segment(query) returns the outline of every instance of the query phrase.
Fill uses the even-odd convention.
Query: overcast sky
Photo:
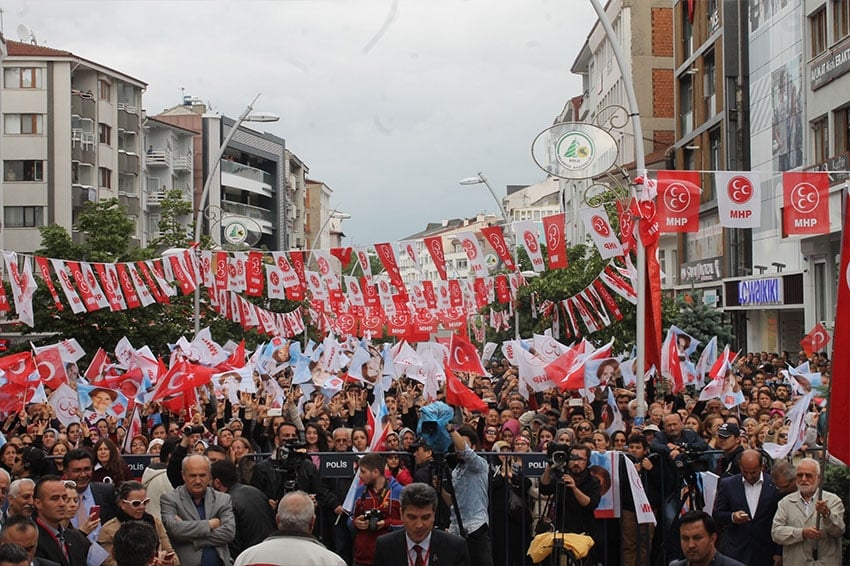
[[[265,129],[285,139],[288,147],[308,165],[310,178],[323,181],[334,191],[330,205],[352,215],[344,224],[347,245],[398,240],[423,228],[427,222],[498,210],[484,186],[460,187],[457,182],[482,170],[500,196],[508,184],[532,184],[546,177],[531,159],[530,146],[535,136],[553,123],[567,99],[581,93],[581,81],[569,71],[596,18],[589,0],[283,0],[259,2],[153,1],[38,1],[0,0],[6,37],[16,40],[19,23],[31,28],[40,44],[66,50],[148,82],[143,105],[151,116],[180,102],[183,92],[209,102],[215,111],[237,117],[257,93],[263,93],[255,108],[282,116]]]

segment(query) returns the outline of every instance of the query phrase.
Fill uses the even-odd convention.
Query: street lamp
[[[233,125],[222,143],[216,156],[211,162],[197,208],[195,219],[194,239],[199,245],[202,233],[202,215],[206,207],[213,178],[219,166],[227,146],[241,125],[244,121],[257,122],[275,122],[279,120],[279,116],[265,112],[252,113],[254,104],[261,94],[257,94]],[[194,297],[194,328],[196,337],[200,330],[200,285],[196,285]]]
[[[507,225],[509,221],[508,215],[502,203],[495,193],[485,176],[479,171],[476,176],[465,178],[458,183],[465,186],[484,184],[497,204],[499,208],[504,224]],[[519,317],[518,305],[514,305],[514,320],[515,340],[520,341]],[[514,261],[517,270],[519,269],[518,254],[518,242],[514,233],[513,249]]]

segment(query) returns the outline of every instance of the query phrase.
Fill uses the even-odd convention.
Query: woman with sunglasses
[[[482,447],[483,451],[487,452],[492,451],[493,446],[499,439],[499,435],[500,431],[498,426],[486,425],[483,432],[482,439]]]
[[[113,542],[114,536],[124,521],[143,521],[155,527],[160,541],[160,550],[170,554],[174,552],[164,527],[161,521],[146,511],[146,507],[149,501],[144,485],[136,481],[126,481],[120,485],[117,497],[117,510],[116,517],[104,524],[99,533],[97,542],[109,552],[110,556],[100,566],[117,566],[113,553]],[[175,554],[173,564],[179,564]]]

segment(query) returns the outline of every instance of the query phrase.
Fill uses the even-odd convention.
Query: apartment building
[[[0,138],[3,166],[0,195],[3,211],[0,248],[31,253],[41,245],[39,226],[55,224],[65,227],[76,241],[83,237],[71,230],[77,216],[87,202],[117,197],[133,218],[139,219],[141,214],[141,180],[142,162],[141,117],[142,95],[147,83],[126,74],[69,52],[28,43],[6,41],[7,54],[2,63],[3,70],[0,106],[3,116],[3,130]],[[137,221],[136,243],[141,244],[142,231]]]

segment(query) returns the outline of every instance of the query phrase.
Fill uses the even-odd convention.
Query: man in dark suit
[[[62,566],[86,566],[90,541],[74,528],[63,529],[59,522],[66,517],[67,497],[65,484],[59,477],[49,475],[44,477],[36,484],[34,501],[38,517],[36,521],[39,529],[36,556],[58,563]]]
[[[772,521],[781,495],[774,485],[770,476],[763,472],[761,454],[755,450],[746,450],[741,454],[740,463],[741,473],[720,480],[715,500],[713,516],[721,532],[719,548],[724,554],[752,566],[771,566],[781,561],[782,549],[772,541],[771,534]]]
[[[242,551],[263,541],[274,531],[276,526],[275,515],[263,493],[255,487],[242,484],[237,481],[238,474],[236,466],[233,462],[226,460],[211,463],[212,487],[217,491],[230,495],[236,523],[236,532],[234,540],[230,545],[231,557],[237,557]]]
[[[716,551],[715,546],[717,536],[715,520],[710,515],[702,511],[693,510],[686,513],[680,518],[679,525],[680,543],[684,559],[671,561],[668,566],[746,566],[742,563]]]
[[[401,512],[404,529],[381,536],[377,540],[373,566],[391,566],[399,564],[409,564],[415,566],[470,566],[470,560],[466,542],[463,538],[441,531],[433,529],[437,506],[437,492],[428,484],[417,482],[408,485],[402,490],[400,498]]]
[[[27,553],[32,566],[59,566],[57,563],[43,558],[36,557],[39,533],[37,525],[33,519],[23,516],[12,516],[7,521],[0,532],[0,543],[5,544],[15,544],[24,549]]]
[[[85,449],[75,449],[66,453],[63,459],[63,479],[72,481],[79,496],[79,509],[76,517],[71,518],[72,525],[79,528],[78,519],[90,517],[90,508],[94,505],[100,506],[100,515],[101,525],[115,517],[117,512],[116,496],[113,484],[91,482],[92,474],[94,467],[93,455]],[[92,533],[95,541],[100,529],[99,525]]]

